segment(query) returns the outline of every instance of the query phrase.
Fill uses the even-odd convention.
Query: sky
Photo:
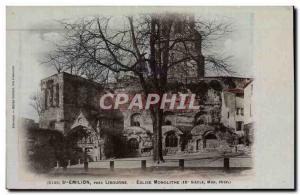
[[[135,7],[131,9],[118,7],[110,8],[85,7],[85,8],[76,7],[62,8],[55,7],[51,8],[41,8],[37,7],[33,8],[28,7],[24,8],[12,7],[7,9],[7,53],[15,53],[15,55],[7,55],[13,59],[19,73],[19,81],[18,92],[21,98],[19,104],[21,117],[29,118],[37,120],[38,116],[30,105],[30,96],[39,90],[39,86],[40,80],[55,73],[54,69],[41,63],[45,55],[54,49],[53,41],[59,41],[61,38],[61,33],[64,29],[58,24],[58,20],[78,19],[84,17],[94,16],[99,14],[120,16],[134,13],[138,14],[143,9]],[[251,12],[245,12],[237,9],[229,10],[214,8],[193,8],[183,10],[179,10],[185,12],[188,10],[194,13],[196,17],[213,18],[217,20],[227,20],[232,22],[234,31],[220,42],[217,49],[225,55],[234,56],[231,60],[232,69],[236,72],[235,76],[253,77],[252,63],[253,61],[253,25]],[[157,8],[148,8],[142,11],[150,12],[157,11]],[[214,74],[208,71],[205,76],[211,76]],[[164,11],[172,11],[172,7]]]

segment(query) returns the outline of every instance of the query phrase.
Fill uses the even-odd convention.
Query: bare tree
[[[187,68],[192,68],[203,76],[204,72],[204,65],[213,67],[217,71],[221,71],[230,72],[231,70],[226,58],[217,57],[217,54],[204,55],[204,51],[212,47],[216,40],[231,32],[230,24],[214,21],[206,21],[198,19],[191,15],[169,14],[152,14],[148,15],[131,16],[121,18],[96,17],[86,18],[76,21],[62,23],[66,31],[64,42],[57,44],[57,50],[48,55],[48,64],[54,65],[58,71],[65,71],[99,81],[107,80],[110,74],[129,74],[137,78],[142,89],[145,94],[154,93],[161,95],[166,91],[170,76],[170,70],[185,66]],[[153,125],[154,145],[153,159],[157,162],[163,161],[162,146],[162,136],[163,110],[157,105],[150,108]]]
[[[41,115],[43,107],[43,102],[41,93],[37,91],[38,92],[36,92],[30,96],[30,105],[36,112],[39,118],[40,116],[41,118]]]

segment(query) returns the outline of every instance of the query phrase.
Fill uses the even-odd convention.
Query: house
[[[254,105],[253,96],[254,81],[250,81],[244,88],[244,128],[246,140],[245,140],[247,145],[250,144],[252,144],[254,140]]]
[[[225,126],[233,130],[238,136],[237,144],[249,144],[250,139],[253,140],[253,105],[252,101],[253,85],[253,80],[249,80],[238,88],[227,89],[223,90],[222,95],[222,116],[221,123]]]
[[[236,88],[234,89],[227,89],[222,92],[222,117],[221,122],[227,127],[234,129],[236,133],[240,134],[243,130],[244,116],[244,103],[243,105],[244,99],[244,94],[243,89]]]

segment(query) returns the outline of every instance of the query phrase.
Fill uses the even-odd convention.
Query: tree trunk
[[[153,161],[159,164],[160,162],[164,162],[163,156],[162,143],[162,129],[163,111],[158,108],[155,108],[151,113],[153,124]]]

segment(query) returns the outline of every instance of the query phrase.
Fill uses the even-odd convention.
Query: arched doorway
[[[139,143],[137,139],[136,138],[132,138],[128,140],[128,152],[130,156],[136,156],[139,152]]]
[[[66,141],[66,146],[68,155],[68,160],[71,160],[71,164],[75,164],[78,163],[78,159],[80,159],[82,163],[85,159],[89,161],[94,161],[96,158],[95,154],[95,150],[97,150],[98,149],[93,147],[97,145],[95,144],[97,140],[96,139],[95,134],[91,133],[94,131],[84,126],[78,125],[70,130],[66,135],[65,139]]]
[[[196,150],[200,150],[201,148],[201,141],[203,140],[199,139],[196,141]]]
[[[165,140],[166,138],[165,142],[165,146],[168,147],[177,147],[178,145],[178,139],[175,133],[176,132],[171,132],[167,134]]]
[[[211,132],[208,133],[204,135],[203,144],[203,148],[208,149],[213,149],[217,148],[218,144],[218,142],[217,138],[215,134]]]

